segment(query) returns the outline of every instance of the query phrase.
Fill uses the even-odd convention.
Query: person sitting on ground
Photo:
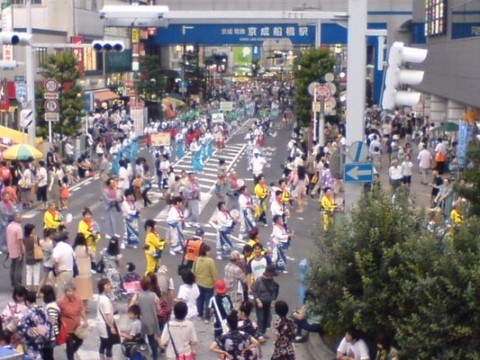
[[[305,297],[304,305],[299,309],[292,313],[292,317],[297,326],[295,342],[302,342],[306,339],[302,335],[302,330],[309,332],[315,332],[324,333],[320,324],[321,317],[314,312],[309,301],[314,295],[309,291],[307,291]]]
[[[367,346],[364,340],[360,338],[360,332],[354,328],[350,326],[347,330],[344,337],[341,341],[337,349],[336,360],[370,360],[369,351]]]

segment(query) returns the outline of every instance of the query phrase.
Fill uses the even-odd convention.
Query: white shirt
[[[69,155],[73,156],[74,152],[74,148],[72,144],[70,142],[66,142],[68,143],[65,143],[65,152],[68,156]]]
[[[45,167],[42,167],[38,168],[36,176],[38,183],[38,187],[47,186],[48,182],[47,181],[47,171]]]
[[[178,222],[183,220],[183,211],[179,209],[175,206],[171,206],[168,212],[166,220],[167,223]]]
[[[275,200],[272,201],[271,206],[271,211],[272,217],[276,215],[283,215],[284,213],[284,208],[283,204],[275,199]]]
[[[369,150],[371,154],[379,154],[381,150],[381,143],[377,140],[372,140],[370,143]]]
[[[129,188],[130,186],[129,181],[128,170],[124,167],[120,167],[118,174],[118,182],[117,187],[122,190],[125,190]]]
[[[272,240],[275,244],[276,245],[287,242],[289,236],[284,226],[279,226],[281,225],[274,224],[273,227],[271,237]]]
[[[137,210],[135,204],[135,202],[130,203],[125,200],[125,201],[122,202],[122,208],[121,206],[123,216],[126,217],[130,215],[133,216],[137,214]]]
[[[113,306],[111,302],[107,296],[102,294],[98,297],[97,308],[97,314],[96,318],[97,322],[97,328],[100,337],[104,338],[104,339],[108,337],[106,327],[106,322],[104,318],[106,318],[108,314],[113,316]]]
[[[251,205],[253,204],[252,199],[249,195],[241,194],[240,194],[238,199],[239,203],[239,206],[241,210],[245,210],[247,209],[247,205]]]
[[[190,285],[182,284],[179,288],[179,290],[177,298],[185,301],[187,305],[188,309],[188,313],[187,314],[186,319],[190,319],[198,315],[196,304],[197,299],[200,294],[197,284]]]
[[[261,174],[263,170],[263,168],[267,162],[264,158],[258,155],[258,156],[255,155],[253,159],[251,161],[251,165],[253,174],[257,176]]]
[[[233,220],[229,213],[225,211],[225,212],[218,210],[216,215],[216,219],[219,226],[219,227],[223,228],[227,228],[232,226],[233,222]]]
[[[403,178],[402,171],[402,167],[399,165],[395,166],[391,166],[389,169],[389,175],[390,179],[394,180],[398,180]]]
[[[161,344],[168,344],[166,348],[166,359],[174,359],[176,358],[174,349],[172,343],[173,342],[177,351],[182,354],[186,354],[191,353],[190,343],[198,343],[197,334],[193,323],[189,320],[180,321],[173,319],[169,321],[169,325],[164,327],[161,337]]]
[[[71,246],[63,241],[59,241],[53,250],[52,255],[53,262],[57,264],[57,268],[59,272],[66,271],[73,271],[73,266],[74,252]]]
[[[413,163],[410,161],[403,161],[401,165],[402,169],[402,172],[403,176],[412,176],[413,170]]]
[[[345,338],[343,338],[336,351],[339,352],[355,359],[356,360],[366,360],[370,359],[369,354],[368,348],[365,342],[361,339],[357,340],[356,342],[352,343],[347,342]]]
[[[426,149],[422,149],[418,155],[417,159],[419,162],[419,167],[425,169],[429,169],[431,166],[432,157],[431,152]]]

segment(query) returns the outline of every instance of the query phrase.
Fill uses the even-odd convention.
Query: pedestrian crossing
[[[244,154],[246,145],[242,143],[238,144],[227,144],[220,154],[215,151],[213,156],[207,160],[204,166],[203,172],[197,174],[197,179],[199,183],[201,191],[200,198],[200,214],[212,197],[218,174],[218,164],[220,159],[224,159],[226,164],[227,172],[231,170],[241,158]],[[177,173],[180,170],[186,170],[187,172],[194,171],[192,165],[192,156],[190,152],[181,159],[176,162],[173,166]],[[167,206],[156,216],[155,220],[159,222],[165,222],[168,212],[169,207]],[[158,189],[158,185],[155,184],[149,194],[161,193],[160,189]]]

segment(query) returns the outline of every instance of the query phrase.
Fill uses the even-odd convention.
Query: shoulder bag
[[[41,246],[40,245],[39,240],[37,236],[34,236],[33,241],[33,251],[34,259],[37,260],[43,260],[44,256],[43,250]]]
[[[119,333],[118,328],[116,324],[115,320],[113,320],[113,326],[116,332],[114,335],[111,331],[111,328],[108,323],[102,311],[100,309],[100,313],[105,323],[107,332],[107,337],[110,344],[114,345],[119,344],[121,343],[121,339]]]
[[[177,349],[173,340],[173,338],[170,331],[169,323],[167,323],[167,328],[172,345],[175,355],[176,360],[195,360],[195,356],[191,353],[185,354],[179,354],[178,350]]]

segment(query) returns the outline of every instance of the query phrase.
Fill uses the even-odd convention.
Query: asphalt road
[[[294,212],[289,226],[296,231],[297,237],[288,255],[296,259],[288,265],[289,273],[278,276],[277,280],[280,285],[279,299],[287,301],[292,309],[300,306],[298,262],[314,250],[312,234],[320,218],[317,202],[311,200],[301,218],[297,217]],[[100,197],[100,180],[96,177],[83,181],[72,187],[72,194],[67,212],[73,214],[73,220],[67,229],[73,238],[80,220],[82,208],[88,206],[93,212],[95,220],[102,226],[104,222],[103,207]],[[211,174],[217,172],[218,157],[214,156],[206,165],[204,173],[197,175],[201,183],[202,199],[200,221],[206,232],[206,240],[215,246],[215,231],[208,223],[214,213],[217,201],[211,194],[215,179]],[[281,176],[281,166],[286,158],[286,146],[291,132],[286,129],[276,129],[277,135],[266,140],[267,159],[269,164],[264,173],[268,183],[277,181]],[[240,178],[244,179],[248,185],[253,185],[251,173],[247,172],[247,162],[245,154],[245,129],[240,129],[237,135],[233,136],[227,144],[227,150],[220,156],[226,160],[229,167],[236,170]],[[157,219],[164,235],[166,206],[157,189],[153,189],[151,193],[155,204],[141,210],[140,239],[144,239],[143,221],[147,219]],[[92,328],[92,335],[87,338],[79,353],[79,358],[92,360],[97,359],[98,339],[95,328],[95,298],[89,304],[89,323]],[[197,359],[210,359],[217,358],[207,349],[213,340],[212,324],[206,325],[201,322],[196,322],[200,343]],[[144,253],[141,246],[137,249],[123,249],[125,262],[130,261],[137,265],[137,272],[141,274],[145,271]],[[176,287],[180,285],[182,280],[174,273],[181,256],[172,256],[166,250],[161,261],[171,269]],[[24,223],[30,222],[35,225],[39,232],[43,226],[43,212],[32,210],[24,214]],[[1,281],[0,286],[0,310],[9,301],[11,292],[8,281]],[[298,359],[311,359],[304,344],[296,345]],[[266,244],[271,232],[271,224],[265,228],[260,226],[260,237]],[[119,320],[120,326],[126,322],[126,306],[122,303],[119,307],[121,316]],[[274,344],[270,340],[264,347],[264,358],[269,358]],[[8,280],[8,261],[0,269],[0,273],[3,279]],[[182,169],[189,170],[189,161],[179,160],[177,173]],[[216,261],[219,272],[221,277],[228,260]],[[123,234],[123,223],[120,217],[115,229],[118,234]],[[153,166],[153,157],[143,149],[141,153]],[[66,358],[60,347],[56,352],[58,359]],[[116,347],[115,359],[121,359],[120,348]],[[108,244],[104,238],[97,248],[102,249]],[[93,275],[94,286],[100,275]],[[243,245],[239,241],[238,248]]]

